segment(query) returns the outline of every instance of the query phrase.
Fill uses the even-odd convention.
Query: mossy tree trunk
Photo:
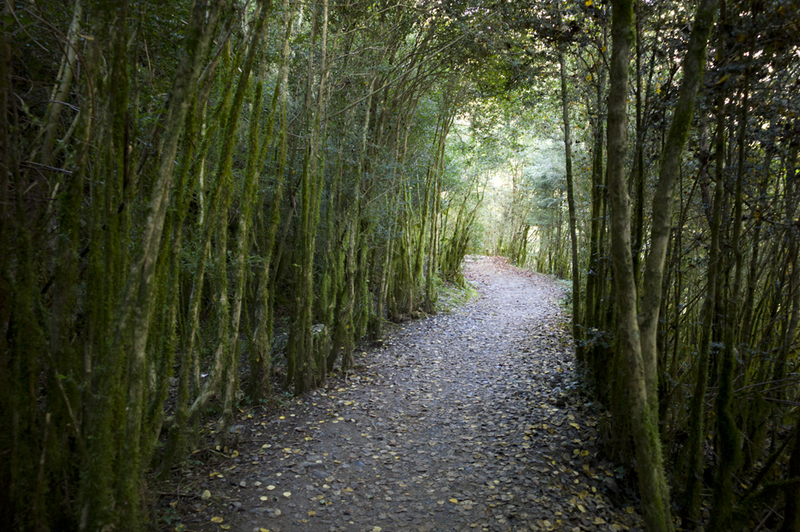
[[[327,0],[322,0],[322,21],[320,82],[317,88],[317,109],[312,108],[315,72],[313,58],[313,53],[309,55],[308,75],[306,99],[307,141],[301,179],[300,238],[300,262],[296,277],[297,293],[297,305],[289,339],[289,355],[293,360],[293,372],[292,379],[295,394],[300,395],[315,386],[320,369],[314,356],[313,323],[314,294],[313,289],[314,275],[313,271],[320,198],[324,168],[320,168],[319,162],[322,112],[325,93],[328,4]],[[319,7],[315,2],[312,6],[312,32],[311,41],[313,50],[316,36],[316,18]]]
[[[280,107],[280,137],[278,145],[278,158],[271,201],[265,215],[267,216],[265,237],[261,243],[263,247],[261,273],[258,280],[254,347],[250,357],[250,371],[249,396],[254,402],[270,396],[272,386],[271,379],[271,346],[273,333],[271,285],[271,269],[276,237],[280,219],[280,212],[286,168],[286,157],[288,138],[287,100],[288,82],[288,59],[290,52],[290,41],[295,10],[294,5],[289,9],[288,0],[284,0],[283,7],[285,29],[279,73],[273,96],[269,118],[265,129],[267,136],[259,153],[259,159],[255,170],[260,173],[271,144],[274,117],[278,106]]]
[[[724,104],[719,97],[717,110],[716,173],[714,195],[710,227],[711,235],[707,276],[706,294],[701,315],[700,343],[695,368],[695,384],[689,412],[689,440],[686,447],[687,458],[686,467],[686,484],[683,494],[683,509],[685,517],[691,520],[697,520],[700,504],[700,497],[703,486],[704,460],[705,453],[704,444],[706,435],[705,426],[705,406],[708,381],[708,367],[714,329],[716,321],[718,274],[720,267],[720,229],[724,189]]]
[[[631,2],[620,0],[613,4],[612,32],[611,89],[609,96],[608,143],[608,171],[612,212],[612,255],[617,293],[619,342],[627,360],[631,421],[645,522],[649,531],[672,530],[669,490],[665,478],[658,422],[658,373],[656,339],[661,299],[665,256],[668,245],[673,191],[680,166],[681,154],[689,132],[696,98],[706,58],[706,46],[716,13],[716,0],[704,0],[699,4],[686,56],[679,98],[663,152],[658,183],[653,204],[651,246],[646,263],[641,301],[637,301],[637,289],[631,249],[630,202],[624,177],[624,165],[627,142],[625,103],[628,85],[628,63],[633,31],[633,11]]]
[[[560,70],[561,98],[562,115],[564,132],[565,162],[565,175],[567,191],[571,256],[572,298],[572,329],[573,339],[575,343],[576,357],[579,361],[583,361],[582,328],[583,319],[581,314],[580,267],[578,249],[577,220],[574,193],[572,142],[570,123],[569,97],[567,86],[567,69],[565,57],[563,51],[558,51],[558,58]]]
[[[619,347],[626,362],[631,426],[636,449],[637,469],[646,528],[650,532],[673,530],[670,512],[669,493],[664,491],[666,487],[657,423],[650,405],[646,375],[637,316],[637,294],[631,249],[630,203],[624,176],[624,164],[627,148],[626,104],[628,88],[628,65],[633,36],[633,6],[631,0],[616,0],[612,5],[612,50],[610,66],[611,85],[608,100],[608,170],[611,210],[612,255],[618,312],[618,329]]]

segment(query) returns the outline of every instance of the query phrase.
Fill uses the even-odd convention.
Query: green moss
[[[436,311],[442,313],[451,313],[460,307],[479,297],[479,293],[469,282],[465,282],[463,286],[457,284],[449,281],[442,281],[437,276],[436,283],[436,287],[438,294]]]

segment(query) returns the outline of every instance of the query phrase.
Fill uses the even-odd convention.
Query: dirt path
[[[302,399],[289,401],[280,414],[245,413],[237,428],[241,441],[234,453],[198,453],[204,464],[214,463],[213,471],[201,464],[191,467],[179,492],[193,494],[193,499],[172,498],[179,530],[221,530],[283,532],[521,530],[638,530],[642,522],[617,489],[612,467],[596,459],[596,414],[573,390],[572,359],[559,305],[560,289],[548,278],[523,272],[496,258],[468,258],[465,273],[481,297],[452,312],[405,324],[380,347],[358,358],[359,370]],[[198,496],[207,489],[210,499]]]

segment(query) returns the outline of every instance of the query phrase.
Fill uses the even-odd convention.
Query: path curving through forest
[[[357,371],[301,399],[289,401],[277,414],[244,413],[235,428],[241,441],[235,450],[201,451],[176,491],[189,497],[170,497],[181,530],[221,530],[286,532],[520,530],[641,530],[640,518],[617,485],[613,467],[597,458],[597,412],[571,388],[575,381],[566,318],[558,303],[562,290],[549,278],[517,269],[501,258],[467,257],[465,275],[481,296],[450,313],[406,323],[378,347],[359,356]]]

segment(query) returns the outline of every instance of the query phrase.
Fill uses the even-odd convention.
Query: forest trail
[[[166,497],[172,504],[179,530],[292,531],[327,532],[335,531],[382,532],[400,531],[521,530],[613,531],[641,529],[641,519],[615,482],[613,466],[597,458],[597,412],[572,390],[575,378],[564,313],[559,306],[561,290],[551,279],[514,268],[501,258],[466,257],[465,275],[481,296],[454,311],[405,324],[394,331],[382,345],[357,356],[358,369],[347,378],[332,378],[325,388],[286,403],[277,413],[244,412],[234,428],[239,432],[239,446],[230,452],[201,451],[177,490],[189,498]]]

